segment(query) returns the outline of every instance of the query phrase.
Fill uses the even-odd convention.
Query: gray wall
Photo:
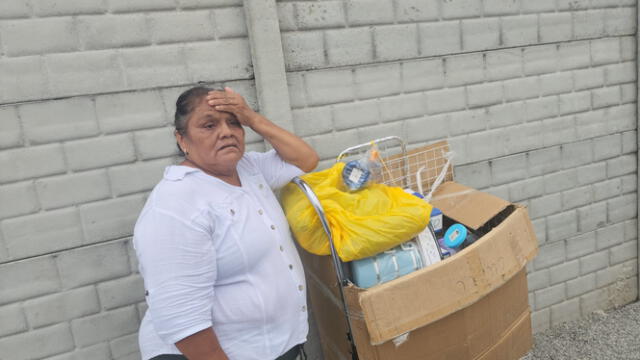
[[[413,147],[446,137],[456,153],[456,180],[528,206],[540,243],[540,254],[528,268],[534,331],[636,300],[638,295],[637,229],[636,0],[423,0],[245,1],[248,7],[265,6],[267,11],[245,23],[242,0],[27,0],[0,1],[0,203],[0,352],[2,359],[138,359],[136,331],[145,309],[142,284],[130,243],[132,226],[149,190],[160,178],[163,167],[177,160],[170,126],[175,98],[181,90],[199,81],[231,86],[245,95],[253,106],[259,107],[315,146],[327,166],[343,148],[389,134],[402,135]],[[271,35],[282,41],[282,53],[257,40]],[[249,149],[265,150],[263,139],[249,132]],[[269,95],[280,89],[288,90],[289,100]]]

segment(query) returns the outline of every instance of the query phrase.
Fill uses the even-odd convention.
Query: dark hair
[[[174,122],[175,130],[180,134],[184,136],[186,132],[187,122],[188,118],[201,99],[214,89],[202,86],[197,86],[189,89],[180,94],[176,102],[176,109],[174,117]],[[185,155],[178,142],[177,145],[180,155]]]

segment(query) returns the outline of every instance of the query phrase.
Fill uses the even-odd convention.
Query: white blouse
[[[295,176],[302,174],[300,169],[283,161],[275,151],[263,153],[248,152],[237,165],[242,187],[233,186],[194,168],[182,166],[167,166],[163,178],[151,193],[135,227],[133,241],[146,291],[148,308],[140,328],[139,337],[142,359],[149,359],[160,354],[180,354],[174,343],[207,327],[213,327],[222,348],[231,360],[254,360],[275,359],[295,345],[305,342],[308,330],[306,300],[306,287],[303,269],[283,212],[272,190],[283,186]]]

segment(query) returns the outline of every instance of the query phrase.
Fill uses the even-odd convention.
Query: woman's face
[[[245,149],[244,138],[244,129],[235,116],[229,113],[217,111],[207,104],[205,97],[202,97],[187,119],[186,130],[184,136],[176,132],[176,137],[181,148],[187,155],[188,159],[210,171],[217,172],[225,172],[234,169],[243,154]]]

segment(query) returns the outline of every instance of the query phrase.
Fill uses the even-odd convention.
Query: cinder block
[[[440,59],[426,59],[428,60],[408,61],[402,63],[402,83],[404,91],[408,92],[426,90],[440,88],[444,85],[444,74],[443,61]]]
[[[12,106],[2,106],[0,109],[0,117],[2,120],[0,123],[0,148],[7,148],[19,146],[23,144],[23,135],[18,116],[16,107]]]
[[[621,154],[622,147],[622,143],[621,134],[613,134],[610,135],[593,139],[593,145],[594,159],[597,161],[610,158],[617,156]]]
[[[22,0],[4,0],[0,5],[0,19],[6,19],[24,17],[28,17],[31,11],[30,7],[28,3]]]
[[[139,158],[145,160],[158,158],[172,156],[177,154],[177,149],[176,140],[174,134],[174,129],[169,127],[163,127],[163,128],[141,131],[135,133],[135,142],[137,151]]]
[[[531,293],[537,290],[549,287],[550,281],[549,269],[542,269],[527,273],[527,278],[528,288]]]
[[[502,24],[501,31],[502,45],[508,47],[529,45],[538,43],[538,19],[537,15],[521,15],[519,16],[509,16],[501,18]]]
[[[210,8],[222,7],[237,6],[241,6],[243,2],[240,0],[178,0],[178,6],[182,9]]]
[[[64,322],[77,318],[99,312],[100,310],[98,299],[94,286],[88,286],[79,289],[55,294],[26,301],[24,305],[25,312],[29,323],[33,328],[37,328],[57,323]]]
[[[203,81],[207,82],[243,79],[250,78],[253,74],[249,44],[247,39],[225,39],[220,41],[192,43],[185,45],[185,55],[187,67],[193,84],[198,81]]]
[[[532,219],[534,219],[556,213],[560,211],[562,207],[561,204],[561,194],[558,193],[556,194],[542,196],[538,198],[532,199],[530,202],[529,212]]]
[[[622,186],[622,193],[625,194],[631,192],[635,192],[637,189],[637,176],[636,174],[632,174],[630,175],[624,176],[621,178]]]
[[[524,102],[511,102],[492,106],[485,108],[486,110],[490,128],[495,128],[513,125],[522,124],[524,111]]]
[[[559,110],[559,115],[566,115],[568,114],[582,112],[590,110],[591,106],[591,93],[588,91],[583,91],[579,92],[574,92],[566,94],[559,95],[558,100]]]
[[[575,116],[575,122],[577,135],[577,139],[587,139],[608,134],[610,130],[607,122],[602,120],[607,118],[610,110],[607,107],[606,109],[594,110],[577,114]]]
[[[490,162],[492,177],[492,184],[497,185],[525,179],[527,176],[527,161],[526,154],[518,154],[491,160]]]
[[[229,7],[227,8],[214,9],[213,16],[215,27],[215,33],[220,39],[234,37],[247,37],[247,26],[245,20],[243,7]],[[191,41],[190,37],[189,41]]]
[[[355,94],[352,74],[352,70],[326,70],[310,72],[305,74],[307,99],[309,105],[320,105],[348,101],[354,99]]]
[[[460,182],[477,189],[481,189],[491,185],[491,169],[488,162],[487,161],[457,166],[455,168],[456,177]]]
[[[628,84],[624,84],[620,85],[621,91],[621,103],[625,104],[635,102],[637,98],[637,90],[635,84],[636,83],[626,83]]]
[[[568,260],[580,258],[591,253],[595,252],[596,248],[596,239],[595,232],[589,232],[567,239],[566,242],[566,255]]]
[[[79,140],[65,143],[64,146],[67,159],[70,168],[74,170],[82,170],[130,162],[135,161],[135,153],[133,145],[133,138],[132,134],[124,134],[120,135],[114,135],[85,140]]]
[[[608,212],[608,222],[617,222],[626,220],[631,219],[637,216],[637,206],[636,202],[637,198],[635,193],[630,193],[632,194],[627,194],[620,197],[608,200],[607,204]]]
[[[484,0],[483,2],[484,16],[506,15],[513,14],[518,14],[520,11],[520,1],[508,0]]]
[[[498,82],[486,83],[467,86],[467,100],[469,108],[480,107],[484,107],[496,104],[502,103],[503,95],[503,88],[502,83]]]
[[[627,174],[633,172],[637,169],[637,158],[635,154],[627,154],[607,161],[607,177],[611,178]]]
[[[544,148],[532,151],[528,153],[528,170],[530,176],[534,176],[547,174],[558,171],[562,168],[561,155],[561,148],[555,145],[554,147]]]
[[[605,225],[607,221],[607,207],[605,202],[599,202],[578,209],[579,231],[582,232],[592,231],[596,229]]]
[[[80,226],[78,214],[76,208],[69,208],[60,210],[42,213],[6,220],[2,222],[2,229],[8,251],[15,259],[38,255],[69,248],[80,245],[83,238],[82,230]]]
[[[124,74],[119,64],[118,57],[118,53],[114,50],[106,50],[102,51],[91,51],[67,54],[51,54],[45,55],[45,60],[47,68],[47,77],[51,88],[51,92],[58,96],[67,95],[90,94],[121,90],[125,88]],[[91,78],[91,82],[86,80]]]
[[[598,270],[605,268],[609,265],[609,254],[608,250],[604,250],[580,258],[581,268],[581,274],[585,274],[594,273]],[[595,281],[595,273],[594,276],[594,283]]]
[[[60,144],[52,144],[33,147],[10,150],[0,152],[0,168],[11,169],[11,171],[3,171],[0,175],[0,183],[50,175],[63,172],[65,168],[64,158]]]
[[[287,80],[287,85],[289,89],[289,98],[292,109],[305,107],[307,104],[307,93],[305,87],[305,78],[302,73],[298,73],[286,72]],[[352,79],[350,78],[351,93],[350,98],[353,98],[353,88],[351,83]],[[349,77],[351,74],[349,71]]]
[[[592,291],[596,289],[596,274],[591,273],[586,275],[567,282],[567,294],[569,298],[571,298],[585,294]]]
[[[59,324],[52,326],[37,330],[30,331],[0,339],[0,349],[3,349],[3,360],[16,360],[42,358],[46,358],[50,356],[73,350],[74,348],[74,341],[68,324]]]
[[[335,163],[335,158],[339,152],[349,147],[360,143],[356,128],[348,130],[319,135],[310,138],[312,145],[318,153],[321,159],[331,159],[331,164]]]
[[[135,307],[131,306],[75,320],[71,324],[74,338],[78,346],[82,347],[118,337],[132,333],[136,331],[138,327],[137,315]]]
[[[39,17],[68,15],[89,14],[96,14],[105,12],[106,10],[105,2],[101,0],[63,1],[63,2],[55,0],[41,0],[32,2],[33,11],[35,15]]]
[[[98,134],[98,129],[93,102],[88,98],[83,97],[35,103],[30,103],[17,107],[24,127],[26,138],[33,144],[38,144],[55,141],[85,137]]]
[[[551,325],[554,326],[570,321],[576,320],[581,317],[580,304],[580,298],[575,298],[556,305],[551,306]]]
[[[412,143],[425,142],[429,140],[434,140],[441,139],[447,136],[448,132],[448,125],[445,115],[438,115],[434,116],[427,116],[414,119],[405,120],[405,125],[407,136],[407,142]],[[460,147],[455,147],[457,152],[461,150]],[[449,140],[450,144],[452,143],[451,138]],[[429,131],[425,131],[425,129],[429,129]]]
[[[418,57],[419,50],[418,47],[418,28],[416,24],[402,24],[400,25],[378,26],[374,27],[373,33],[375,45],[374,49],[375,53],[375,58],[382,61],[398,60],[403,59],[409,59]]]
[[[610,264],[618,264],[624,262],[628,260],[637,259],[638,255],[637,248],[638,244],[638,240],[626,242],[618,246],[614,247],[610,249]],[[634,275],[637,274],[637,270],[635,273],[631,273]]]
[[[597,250],[606,249],[624,242],[624,223],[618,223],[606,227],[602,227],[596,230]]]
[[[138,304],[137,307],[139,319],[141,322],[148,308],[148,306],[146,302],[142,302]]]
[[[436,22],[419,24],[420,54],[425,57],[432,56],[456,53],[460,52],[462,48],[460,33],[460,25],[459,21],[445,21],[441,22]]]
[[[565,10],[584,10],[589,8],[590,4],[589,5],[589,0],[558,0],[557,7],[558,11]]]
[[[297,27],[299,29],[312,29],[338,27],[344,27],[346,24],[346,20],[344,10],[344,3],[340,1],[325,1],[321,2],[295,2],[295,15]]]
[[[119,241],[114,242],[85,247],[80,248],[60,253],[56,259],[63,287],[66,289],[74,288],[89,284],[124,276],[130,274],[130,269],[125,242]]]
[[[449,1],[442,2],[442,17],[445,19],[453,19],[471,17],[479,17],[482,12],[482,5],[481,0],[453,0]]]
[[[630,278],[637,274],[637,270],[638,266],[637,262],[632,260],[633,261],[627,261],[601,270],[596,273],[596,284],[598,288],[600,288],[623,281],[625,279]]]
[[[631,240],[636,240],[637,238],[638,228],[637,219],[632,219],[624,222],[625,226],[625,239],[626,241]]]
[[[500,23],[498,18],[480,18],[478,19],[467,19],[461,21],[463,39],[462,40],[462,47],[464,51],[477,51],[489,49],[495,49],[500,47]]]
[[[394,19],[394,12],[392,0],[346,0],[347,20],[350,25],[368,25],[389,23],[393,23]]]
[[[587,186],[580,187],[563,192],[562,197],[563,206],[563,210],[571,209],[588,204],[592,201],[592,190],[591,186],[587,185]]]
[[[605,110],[604,115],[608,125],[609,132],[605,133],[605,134],[616,131],[618,132],[622,132],[635,129],[636,127],[635,108],[635,104],[626,104],[619,106],[614,106]]]
[[[573,21],[573,28],[574,38],[578,39],[595,38],[605,36],[604,17],[604,10],[587,10],[585,11],[577,11],[572,13]]]
[[[605,38],[601,39],[596,39],[591,41],[591,50],[592,66],[614,63],[619,62],[621,58],[620,42],[618,38]]]
[[[183,53],[183,45],[163,45],[159,46],[136,48],[129,48],[119,49],[119,53],[122,64],[128,85],[132,88],[148,88],[164,86],[169,86],[189,83],[190,79]],[[129,104],[126,106],[131,107],[136,105]]]
[[[468,135],[466,141],[467,157],[467,161],[471,162],[496,158],[504,155],[504,144],[505,138],[502,129],[495,129]]]
[[[579,260],[574,260],[549,268],[550,284],[553,285],[570,280],[579,276],[580,271]]]
[[[556,44],[544,45],[525,48],[523,51],[524,71],[526,75],[540,74],[555,72],[558,66],[558,54]]]
[[[328,30],[325,33],[327,48],[328,63],[334,66],[369,63],[373,61],[373,43],[371,29],[366,27],[355,28]]]
[[[0,287],[7,290],[0,292],[0,304],[5,304],[55,292],[60,289],[60,282],[53,257],[49,256],[45,256],[19,261],[17,261],[0,265]]]
[[[594,88],[602,86],[605,84],[604,75],[604,68],[598,67],[600,68],[593,68],[577,70],[573,71],[574,79],[574,89],[576,91]]]
[[[124,197],[111,200],[87,204],[80,206],[80,210],[82,222],[86,237],[87,242],[92,243],[121,238],[132,234],[135,222],[144,204],[144,198],[140,195],[131,195],[133,196]]]
[[[307,136],[325,133],[329,132],[333,130],[333,125],[331,112],[331,108],[327,107],[311,107],[313,108],[295,109],[292,111],[295,133],[299,136]]]
[[[635,131],[628,131],[630,132],[625,132],[621,134],[622,142],[622,153],[624,154],[632,152],[635,152],[637,149],[637,135]]]
[[[570,42],[565,42],[558,45],[558,53],[559,69],[564,70],[586,68],[590,66],[591,61],[590,50],[590,45],[589,41],[574,41]],[[595,69],[585,69],[582,73],[587,73]]]
[[[128,238],[130,239],[125,240],[127,250],[132,273],[139,273],[139,265],[136,253],[134,248],[133,247],[132,238]]]
[[[537,177],[515,182],[509,184],[510,197],[511,201],[518,202],[534,198],[535,197],[543,195],[544,191],[544,183],[542,177]]]
[[[543,139],[544,139],[543,143],[546,146],[561,144],[565,142],[571,142],[579,139],[576,132],[575,123],[575,118],[572,114],[567,116],[564,116],[553,119],[549,119],[543,120],[543,128],[545,131]]]
[[[537,122],[529,123],[522,125],[504,128],[505,136],[504,144],[507,154],[512,154],[524,151],[528,151],[539,148],[543,138],[543,123],[539,121]]]
[[[0,59],[0,103],[19,102],[29,100],[38,99],[50,96],[49,90],[42,60],[40,56],[27,56],[29,57],[7,58]]]
[[[636,57],[636,50],[637,46],[636,44],[635,37],[630,37],[620,37],[621,59],[623,61],[633,61]]]
[[[484,80],[484,60],[481,53],[475,53],[471,54],[467,54],[449,57],[445,58],[445,78],[447,86],[451,87],[461,85],[473,84]]]
[[[290,32],[282,34],[282,43],[286,66],[288,70],[309,69],[319,68],[325,65],[325,54],[323,33],[319,31],[307,31],[303,32]]]
[[[521,77],[523,72],[522,57],[522,49],[507,49],[503,50],[499,50],[487,52],[485,56],[486,70],[486,76],[488,80],[500,80]]]
[[[532,329],[533,333],[538,333],[543,331],[547,329],[551,326],[550,323],[550,308],[546,308],[536,311],[532,312],[531,315]]]
[[[572,81],[572,72],[558,72],[560,73],[544,74],[539,76],[541,95],[544,96],[558,94],[569,92],[571,92],[573,86]]]
[[[572,14],[567,12],[562,12],[560,13],[552,13],[540,14],[539,20],[540,38],[540,42],[545,43],[567,41],[572,40]]]
[[[436,0],[395,0],[396,16],[397,22],[404,22],[415,23],[425,21],[437,20],[439,16],[438,1]]]
[[[160,126],[164,126],[166,117],[161,98],[158,91],[146,91],[144,92],[131,92],[99,96],[95,98],[95,104],[97,116],[101,130],[106,133],[113,133]]]
[[[36,180],[36,186],[40,202],[45,209],[49,209],[78,204],[91,201],[104,199],[110,197],[111,193],[106,171],[102,170],[70,174],[47,178],[43,178]]]
[[[138,334],[131,334],[113,340],[109,342],[110,346],[111,352],[116,359],[120,359],[126,356],[131,355],[137,355],[139,350],[138,339]],[[133,359],[139,358],[139,355]]]
[[[473,110],[464,110],[448,114],[449,122],[450,135],[458,135],[471,133],[487,129],[488,118],[485,109],[477,109]]]
[[[28,329],[28,327],[23,310],[21,304],[14,304],[0,307],[0,317],[4,320],[0,324],[0,336],[4,337],[10,335],[17,333],[22,332]]]
[[[97,288],[100,299],[100,303],[103,309],[108,310],[127,305],[137,304],[137,303],[145,300],[145,292],[142,277],[138,275],[134,275],[114,280],[98,284]]]
[[[524,13],[535,13],[552,12],[556,9],[556,5],[554,0],[540,0],[531,2],[526,0],[521,2],[521,11]]]
[[[634,62],[624,62],[626,63],[615,64],[609,65],[604,68],[606,80],[606,85],[613,85],[623,83],[632,82],[636,80],[636,68]]]
[[[405,94],[391,97],[387,97],[379,99],[379,107],[382,120],[387,122],[402,119],[412,118],[424,115],[426,111],[425,100],[423,93],[417,93],[413,94]]]
[[[523,78],[519,78],[503,81],[505,101],[521,100],[533,98],[537,98],[540,93],[540,86],[538,77],[527,77]],[[589,98],[589,106],[590,104],[590,96]]]
[[[612,306],[608,297],[608,292],[606,288],[602,288],[591,292],[580,297],[581,305],[581,309],[583,316],[586,316],[597,310],[604,310],[608,309]]]
[[[81,360],[85,359],[104,360],[111,360],[112,358],[109,348],[108,343],[102,343],[87,347],[53,357],[47,359],[49,360]]]
[[[462,86],[457,88],[450,88],[426,92],[427,106],[427,110],[429,114],[435,114],[445,112],[449,112],[464,109],[466,101],[465,90]]]
[[[40,208],[37,198],[33,182],[29,181],[0,186],[0,204],[4,204],[4,206],[0,207],[0,219],[8,218],[31,213],[38,211]]]
[[[610,87],[600,88],[591,90],[592,98],[592,107],[595,109],[609,106],[616,105],[620,103],[621,93],[619,86],[612,86]]]
[[[109,168],[108,172],[114,195],[119,196],[151,190],[162,178],[165,167],[170,165],[174,162],[169,158],[159,160],[130,164]]]
[[[562,283],[557,285],[552,286],[539,290],[535,291],[535,299],[537,310],[539,310],[561,302],[566,299],[565,290],[565,285],[566,284]]]
[[[194,10],[196,11],[174,12],[161,12],[149,13],[147,16],[149,27],[150,38],[155,44],[213,40],[215,37],[211,12],[204,10]],[[132,30],[138,34],[140,41],[148,40],[145,30],[143,31],[144,18],[139,15],[133,15],[128,19],[121,19],[120,21],[135,22],[135,26]],[[141,20],[140,25],[137,24]]]
[[[497,197],[504,199],[508,201],[512,201],[509,197],[509,186],[507,185],[501,185],[499,186],[491,187],[488,189],[486,189],[486,192]]]
[[[588,164],[593,161],[593,157],[592,142],[589,140],[585,141],[582,141],[565,144],[563,144],[561,149],[563,166],[566,169]],[[580,183],[580,179],[578,177],[578,183]]]
[[[634,277],[620,281],[618,281],[607,288],[609,295],[609,299],[612,304],[612,307],[620,307],[627,304],[631,303],[637,300],[639,291],[638,290],[638,277],[634,275]]]
[[[380,112],[378,106],[378,102],[375,100],[366,100],[368,101],[353,102],[335,105],[332,108],[335,130],[341,130],[376,124],[380,122]]]
[[[29,55],[44,54],[56,52],[68,52],[78,50],[78,46],[74,21],[72,17],[51,17],[53,18],[12,20],[4,21],[0,26],[0,30],[3,36],[2,40],[5,56],[16,57]]]
[[[541,120],[545,119],[556,120],[557,119],[549,119],[556,117],[558,113],[559,103],[558,98],[553,96],[546,97],[527,100],[525,104],[526,111],[525,114],[525,121],[530,121]],[[567,142],[566,138],[562,143]]]
[[[97,16],[81,16],[77,18],[78,26],[78,33],[83,49],[90,50],[109,49],[121,47],[147,45],[151,43],[150,37],[145,17],[141,14],[111,15],[107,15]],[[171,33],[174,33],[181,28],[177,27],[172,29]],[[175,16],[179,16],[180,13],[171,13]],[[109,37],[104,35],[109,33]]]
[[[382,138],[391,134],[406,138],[405,132],[403,128],[403,121],[396,121],[389,123],[357,128],[358,143],[366,143],[371,141],[374,139]]]
[[[569,210],[571,211],[553,215],[547,217],[547,242],[551,242],[563,240],[575,235],[578,233],[578,218],[576,210]],[[562,248],[564,251],[564,244],[562,244]]]
[[[400,93],[402,88],[401,69],[398,63],[386,64],[362,67],[359,67],[354,70],[354,75],[356,95],[358,99],[362,99],[394,95]]]
[[[297,23],[295,3],[281,2],[276,3],[279,25],[281,32],[296,30],[297,28],[296,21]]]
[[[578,184],[577,177],[577,173],[576,169],[570,169],[548,174],[544,176],[545,188],[545,192],[548,194],[559,192],[574,188]]]
[[[533,220],[532,223],[534,229],[535,235],[538,241],[538,244],[544,244],[546,241],[546,219],[544,218],[538,218],[540,219]]]

